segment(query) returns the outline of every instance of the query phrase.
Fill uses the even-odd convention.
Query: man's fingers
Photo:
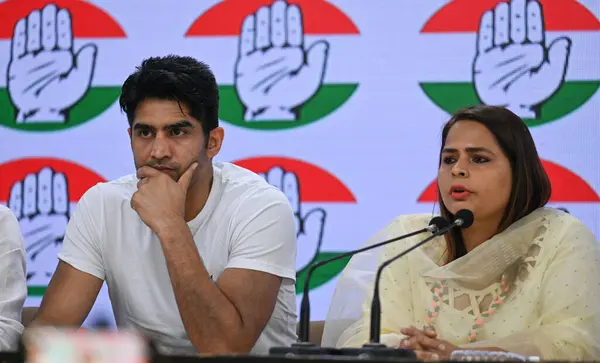
[[[26,31],[26,19],[24,18],[18,21],[15,25],[11,47],[12,49],[12,58],[17,59],[25,54],[26,50],[26,44],[27,40]]]
[[[52,180],[53,174],[52,170],[48,167],[44,167],[38,174],[37,193],[37,207],[40,213],[48,215],[52,210],[52,196],[53,192],[52,187]]]
[[[509,6],[507,2],[502,2],[497,5],[494,12],[494,44],[497,46],[505,45],[509,43]]]
[[[27,52],[35,52],[40,50],[41,44],[41,14],[39,10],[33,10],[29,15],[27,21]]]
[[[286,27],[285,23],[286,17],[286,9],[287,5],[284,1],[280,0],[276,0],[273,4],[271,8],[271,42],[273,46],[280,47],[284,46],[286,42]]]
[[[198,165],[195,161],[188,168],[181,176],[178,181],[178,184],[181,185],[184,190],[187,191],[192,179],[194,174],[193,174],[196,169]]]
[[[286,17],[287,41],[290,46],[302,46],[303,42],[303,32],[302,15],[300,9],[297,5],[288,5],[286,13]]]
[[[519,44],[526,42],[526,24],[525,20],[526,16],[526,0],[512,0],[510,6],[510,37],[512,42]]]
[[[57,43],[59,48],[64,50],[68,50],[72,48],[73,38],[72,26],[72,22],[70,12],[66,9],[60,9],[57,14]]]
[[[145,165],[138,169],[136,173],[137,178],[140,179],[160,175],[161,172],[149,166]]]
[[[256,45],[255,43],[257,49],[266,48],[270,46],[270,7],[263,6],[257,11],[256,16]]]
[[[526,14],[527,32],[527,39],[534,43],[544,43],[544,24],[542,10],[540,3],[537,1],[529,1],[527,4]]]
[[[56,5],[52,4],[48,4],[43,8],[42,13],[41,38],[42,49],[49,51],[53,50],[55,48],[57,41],[56,19],[57,17],[57,9]]]

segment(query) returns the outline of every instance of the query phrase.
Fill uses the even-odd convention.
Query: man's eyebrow
[[[192,123],[186,120],[182,120],[175,123],[164,126],[163,129],[167,130],[175,128],[193,128],[194,126]]]
[[[182,120],[174,123],[163,126],[162,128],[167,131],[176,128],[193,128],[194,126],[192,123],[186,120]],[[133,129],[136,130],[150,130],[155,131],[156,127],[146,124],[142,122],[137,122],[139,123],[134,124]]]
[[[155,128],[147,124],[141,123],[143,122],[138,122],[133,125],[133,129],[136,130],[154,130]]]

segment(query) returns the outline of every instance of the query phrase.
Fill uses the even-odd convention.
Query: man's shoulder
[[[113,180],[98,183],[86,191],[80,200],[80,204],[95,205],[99,204],[106,205],[104,204],[121,203],[124,201],[129,201],[136,190],[138,180],[135,174],[129,174]]]
[[[18,227],[19,223],[16,217],[13,213],[11,209],[4,205],[0,204],[0,225],[3,227],[0,227],[0,231],[4,231],[5,228],[14,227],[14,226]]]
[[[14,217],[13,213],[12,212],[7,206],[0,204],[0,219],[7,218],[11,218],[11,216]]]
[[[268,183],[264,178],[250,170],[231,163],[220,162],[213,165],[218,171],[222,185],[223,197],[231,202],[232,204],[256,206],[256,203],[268,205],[267,204],[278,201],[287,201],[285,195],[276,187]]]
[[[17,219],[13,213],[9,208],[5,206],[0,204],[0,233],[2,233],[2,236],[0,236],[0,241],[4,241],[3,252],[7,248],[23,248],[23,241],[20,228],[19,223]]]

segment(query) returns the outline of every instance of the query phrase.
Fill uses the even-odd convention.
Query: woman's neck
[[[465,248],[467,252],[469,252],[478,246],[491,238],[495,235],[499,225],[498,221],[475,221],[472,226],[468,228],[461,231]]]

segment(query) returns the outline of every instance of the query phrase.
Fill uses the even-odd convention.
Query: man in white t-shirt
[[[21,313],[27,294],[26,271],[26,264],[24,243],[18,220],[8,208],[0,204],[0,352],[17,350],[20,336],[23,332],[24,328],[21,322]]]
[[[80,326],[89,312],[102,285],[106,281],[118,326],[135,328],[153,340],[161,353],[171,355],[250,353],[266,354],[271,346],[288,346],[296,340],[296,305],[295,301],[296,243],[295,221],[291,207],[284,194],[255,173],[232,164],[212,162],[221,147],[225,131],[218,126],[218,88],[213,74],[206,65],[188,57],[169,56],[148,59],[124,82],[120,104],[130,123],[129,132],[137,173],[91,187],[82,197],[68,225],[57,269],[50,283],[33,325]]]

